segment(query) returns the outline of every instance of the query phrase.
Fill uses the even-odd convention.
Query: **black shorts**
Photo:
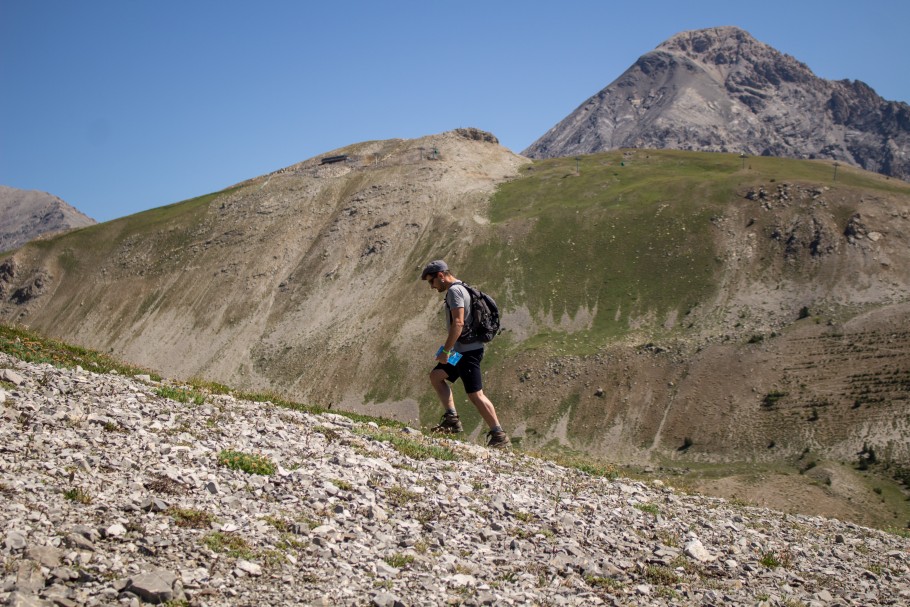
[[[478,392],[482,390],[482,380],[480,368],[480,363],[484,354],[484,349],[481,348],[462,353],[462,357],[456,365],[440,363],[434,368],[444,370],[447,374],[447,380],[452,383],[461,378],[466,393],[470,394]]]

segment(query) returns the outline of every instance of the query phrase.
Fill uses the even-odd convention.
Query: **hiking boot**
[[[503,431],[491,431],[487,433],[488,440],[487,445],[488,448],[505,449],[511,448],[511,442],[507,434]]]
[[[463,427],[458,415],[447,412],[443,417],[439,425],[431,428],[431,432],[453,434],[463,432]]]

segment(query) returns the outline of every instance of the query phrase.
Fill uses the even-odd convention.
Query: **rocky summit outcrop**
[[[646,54],[607,87],[595,94],[523,152],[532,159],[586,154],[620,148],[658,148],[732,152],[757,155],[836,160],[905,180],[910,178],[910,105],[882,99],[872,88],[858,80],[829,81],[815,76],[807,65],[760,42],[736,27],[720,27],[680,33]]]
[[[910,602],[910,539],[824,518],[788,515],[675,491],[658,480],[644,482],[589,474],[525,456],[448,440],[434,440],[409,427],[381,427],[331,413],[317,414],[215,394],[182,399],[180,388],[143,376],[129,377],[27,363],[0,353],[0,524],[2,528],[0,598],[6,605],[78,606],[159,604],[212,606],[245,605],[796,605],[896,605]]]
[[[95,224],[96,222],[59,198],[44,192],[18,189],[0,185],[0,252],[15,249],[38,237]]]

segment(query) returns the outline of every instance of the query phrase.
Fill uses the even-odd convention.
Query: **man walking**
[[[458,378],[462,380],[467,396],[490,428],[487,446],[495,448],[508,448],[512,443],[501,427],[493,404],[483,393],[480,365],[484,352],[484,342],[474,341],[464,343],[459,341],[463,328],[471,326],[471,295],[458,279],[452,274],[444,260],[431,261],[424,269],[421,278],[432,288],[445,295],[447,334],[442,350],[436,357],[437,365],[430,373],[430,381],[446,411],[439,425],[431,429],[435,432],[448,433],[463,432],[463,427],[457,413],[451,388],[446,382],[454,383]],[[462,355],[455,365],[448,363],[449,356],[456,351]]]

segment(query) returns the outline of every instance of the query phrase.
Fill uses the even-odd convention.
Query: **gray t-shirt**
[[[458,308],[464,308],[465,312],[464,320],[465,326],[470,326],[472,321],[471,306],[471,297],[469,292],[459,283],[455,283],[447,290],[445,298],[446,308],[446,323],[447,331],[451,324],[451,315],[450,310]],[[456,341],[454,351],[461,353],[481,349],[484,347],[483,342],[477,341],[466,343]]]

